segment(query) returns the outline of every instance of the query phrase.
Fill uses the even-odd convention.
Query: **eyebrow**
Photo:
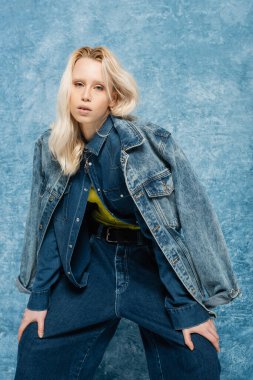
[[[105,83],[103,81],[95,80],[94,79],[93,83],[100,83],[105,85]],[[80,78],[74,78],[71,80],[76,81],[83,81],[81,82],[85,81],[84,82],[86,81]]]

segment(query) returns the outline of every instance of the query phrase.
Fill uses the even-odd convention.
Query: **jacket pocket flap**
[[[146,181],[143,185],[149,197],[154,197],[170,195],[174,189],[174,185],[172,177],[172,175],[169,169],[164,170],[164,171],[157,174],[153,177]]]

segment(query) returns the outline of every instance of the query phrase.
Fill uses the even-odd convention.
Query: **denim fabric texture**
[[[62,229],[66,222],[73,226],[72,240],[76,241],[77,248],[74,247],[74,259],[81,270],[82,256],[87,257],[87,251],[83,251],[83,243],[79,240],[84,239],[83,228],[78,229],[82,214],[85,207],[86,193],[85,189],[89,190],[92,184],[108,209],[113,211],[115,217],[125,222],[133,224],[139,224],[144,236],[152,241],[154,251],[156,259],[159,264],[160,276],[167,290],[166,301],[165,305],[175,328],[180,329],[202,323],[210,318],[208,311],[194,299],[181,282],[157,245],[145,222],[141,217],[127,189],[120,163],[120,141],[117,131],[113,126],[112,120],[109,116],[99,131],[86,146],[85,160],[89,157],[88,161],[82,163],[78,173],[70,179],[69,188],[67,192],[67,204],[59,203],[51,221],[38,254],[37,272],[27,307],[32,310],[43,310],[49,307],[50,288],[60,275],[61,264],[58,246],[62,240],[62,235],[66,234]],[[83,223],[89,225],[89,218],[83,218]],[[70,216],[70,207],[72,211],[72,220]],[[74,189],[79,192],[74,195]],[[86,187],[83,188],[84,178]],[[78,234],[77,239],[73,234]],[[82,263],[86,268],[86,262]],[[59,230],[59,236],[56,235]],[[70,267],[73,265],[71,261]]]
[[[192,352],[185,344],[182,331],[175,330],[164,307],[164,301],[166,294],[166,290],[159,278],[159,271],[153,252],[151,240],[147,239],[147,243],[141,245],[109,243],[92,234],[89,241],[92,253],[89,265],[89,280],[86,287],[79,288],[69,281],[65,273],[61,274],[58,281],[52,286],[51,304],[45,320],[43,338],[38,338],[37,323],[33,322],[26,327],[19,343],[18,350],[15,380],[68,380],[81,379],[92,380],[102,359],[105,351],[116,330],[122,317],[132,321],[138,325],[146,356],[149,375],[150,379],[179,380],[199,379],[212,380],[219,380],[221,368],[217,351],[210,341],[199,334],[192,334],[192,340],[195,348]]]
[[[188,291],[211,315],[216,315],[211,309],[218,305],[229,303],[241,293],[231,263],[224,237],[215,212],[203,187],[185,154],[176,142],[169,131],[151,122],[129,121],[110,115],[120,138],[120,162],[127,189],[140,214],[164,256]],[[82,187],[85,195],[80,198],[78,173],[72,182],[69,176],[63,175],[58,162],[54,160],[48,146],[50,130],[46,130],[35,143],[34,153],[33,176],[30,205],[27,217],[24,244],[21,259],[20,271],[16,283],[21,292],[31,293],[35,277],[38,254],[52,217],[57,221],[54,225],[60,257],[64,271],[72,283],[78,287],[85,287],[88,281],[89,245],[87,226],[82,222],[87,204],[90,176],[83,176]],[[108,178],[105,174],[100,181],[104,190],[110,190],[110,200],[116,204],[118,200],[114,197],[112,188],[107,189]],[[78,249],[77,239],[80,228],[84,239],[80,239],[80,251],[88,253],[81,257],[82,261],[76,260]],[[73,192],[73,199],[78,208],[68,207],[69,192]],[[92,161],[88,168],[92,171]],[[76,221],[72,226],[69,220]],[[62,207],[56,207],[61,201]]]

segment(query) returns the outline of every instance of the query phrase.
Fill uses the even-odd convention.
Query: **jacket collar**
[[[113,126],[113,122],[109,114],[107,118],[98,132],[95,133],[91,140],[90,140],[85,144],[85,148],[84,151],[87,151],[92,153],[98,156],[101,148],[110,132]]]
[[[119,135],[121,142],[121,146],[124,151],[128,150],[132,148],[140,145],[144,143],[145,139],[139,128],[137,123],[132,121],[127,120],[111,115],[114,125]]]
[[[94,135],[92,139],[86,143],[85,147],[85,151],[89,151],[98,156],[101,148],[110,132],[113,126],[114,126],[118,133],[121,141],[121,146],[124,151],[128,150],[132,148],[140,145],[144,142],[145,138],[144,137],[138,128],[137,123],[114,116],[110,113],[107,118],[98,132]]]

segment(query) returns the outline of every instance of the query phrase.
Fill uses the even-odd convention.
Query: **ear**
[[[116,105],[117,101],[117,95],[116,91],[113,91],[112,94],[112,100],[109,105],[109,107],[114,107]]]

